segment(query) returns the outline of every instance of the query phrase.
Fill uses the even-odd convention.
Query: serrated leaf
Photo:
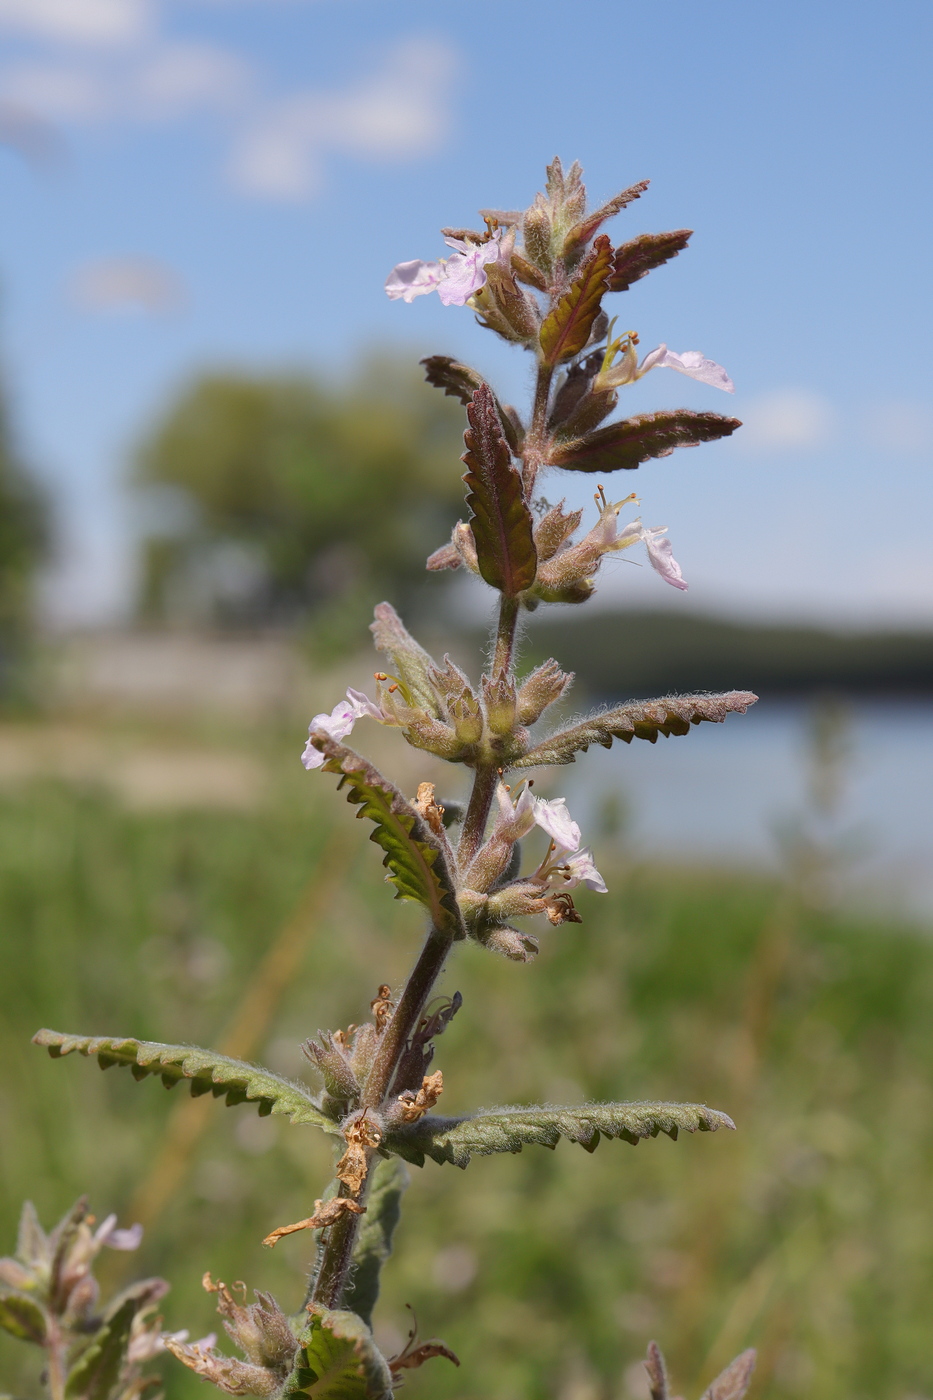
[[[118,1383],[124,1363],[133,1321],[140,1305],[137,1299],[129,1297],[92,1338],[90,1344],[71,1369],[65,1387],[65,1395],[71,1400],[107,1400]]]
[[[211,1091],[216,1098],[225,1095],[228,1106],[244,1102],[256,1103],[261,1115],[284,1114],[295,1123],[309,1123],[339,1136],[339,1129],[316,1105],[309,1087],[285,1079],[266,1069],[194,1046],[165,1044],[130,1038],[108,1037],[84,1037],[42,1029],[33,1038],[33,1043],[46,1047],[54,1059],[76,1051],[86,1056],[97,1056],[102,1068],[118,1065],[130,1067],[135,1079],[158,1075],[168,1089],[185,1080],[190,1081],[192,1097]]]
[[[465,1168],[473,1155],[521,1151],[525,1144],[537,1144],[553,1148],[563,1136],[591,1151],[595,1150],[601,1136],[621,1139],[635,1145],[642,1139],[664,1133],[676,1140],[679,1131],[714,1131],[735,1126],[729,1116],[700,1104],[644,1103],[593,1104],[575,1108],[554,1108],[545,1106],[511,1107],[482,1112],[461,1118],[445,1118],[428,1115],[415,1123],[394,1130],[383,1139],[383,1147],[420,1166],[427,1155],[439,1163],[449,1162]]]
[[[569,470],[607,474],[618,469],[634,469],[645,461],[670,455],[677,447],[690,447],[731,435],[741,425],[741,421],[714,413],[682,409],[639,415],[607,426],[578,439],[555,446],[549,456],[549,464]]]
[[[577,248],[586,243],[601,225],[639,197],[647,190],[650,182],[645,179],[626,189],[580,220],[566,235],[563,248],[564,256],[572,255]]]
[[[15,1337],[39,1345],[44,1344],[47,1328],[47,1319],[43,1310],[33,1299],[16,1292],[4,1290],[0,1292],[0,1327]]]
[[[359,1316],[351,1311],[316,1309],[307,1328],[302,1332],[294,1369],[286,1385],[283,1396],[302,1394],[313,1400],[392,1400],[392,1380],[386,1361],[374,1343],[370,1330]]]
[[[626,290],[650,271],[675,257],[686,248],[693,231],[684,229],[665,233],[640,235],[617,248],[613,256],[608,282],[608,291],[619,292]]]
[[[375,829],[369,838],[386,852],[383,865],[391,871],[387,878],[397,887],[397,897],[415,900],[425,906],[436,929],[458,939],[465,937],[454,885],[443,850],[434,834],[399,790],[356,753],[326,737],[318,736],[317,743],[325,755],[324,771],[341,775],[339,787],[348,786],[347,801],[360,807],[359,814],[375,823]]]
[[[597,743],[609,749],[614,739],[629,743],[636,737],[655,744],[659,735],[684,735],[701,722],[723,722],[728,713],[743,713],[759,698],[751,692],[734,691],[716,695],[673,696],[649,701],[628,703],[594,715],[539,742],[513,762],[513,766],[523,768],[545,765],[559,765],[575,762],[575,754]]]
[[[434,355],[419,361],[425,369],[426,382],[435,387],[442,388],[447,396],[455,397],[464,405],[469,404],[476,389],[486,382],[478,372],[448,356]],[[502,427],[513,453],[519,454],[521,449],[520,436],[507,408],[496,399],[496,405],[500,415]]]
[[[361,1219],[357,1243],[354,1250],[354,1268],[345,1298],[346,1306],[371,1326],[372,1313],[379,1294],[380,1270],[391,1255],[393,1234],[399,1220],[401,1198],[409,1183],[408,1171],[397,1157],[379,1160],[373,1171],[373,1178],[367,1199],[366,1215]]]
[[[510,451],[504,436],[500,418],[492,391],[484,384],[475,390],[467,410],[469,425],[464,437],[467,450],[461,459],[468,468],[464,480],[469,489],[466,500],[472,514],[470,522],[476,545],[480,574],[487,583],[510,597],[515,597],[534,582],[537,564],[532,517],[523,497],[521,476],[512,465]]]
[[[540,334],[540,344],[546,362],[552,365],[574,357],[582,351],[587,344],[607,286],[612,259],[612,248],[608,236],[600,235],[596,240],[593,249],[569,289],[561,298],[542,323]]]

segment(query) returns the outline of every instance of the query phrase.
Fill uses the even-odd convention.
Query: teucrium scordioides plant
[[[534,958],[538,940],[514,920],[542,917],[552,926],[581,921],[574,899],[581,885],[598,894],[607,888],[562,797],[544,800],[533,791],[532,769],[570,763],[590,745],[687,734],[692,725],[744,711],[756,698],[749,693],[680,696],[619,705],[555,730],[537,727],[573,681],[552,659],[524,676],[515,663],[520,614],[547,602],[584,603],[604,557],[641,543],[661,578],[679,590],[687,587],[663,529],[620,518],[636,498],[612,500],[600,484],[595,524],[581,532],[583,512],[541,502],[539,477],[552,469],[606,475],[729,434],[741,425],[731,416],[681,409],[612,420],[620,389],[654,369],[667,367],[729,393],[733,385],[723,369],[694,350],[678,355],[662,345],[639,358],[635,331],[616,334],[602,303],[684,249],[690,231],[643,235],[615,247],[602,227],[646,190],[642,182],[590,212],[577,164],[565,173],[557,159],[549,168],[546,189],[524,213],[482,210],[483,230],[443,229],[451,254],[445,261],[401,263],[387,278],[387,294],[407,302],[434,291],[446,305],[470,306],[482,325],[532,353],[537,368],[531,417],[521,418],[474,370],[443,355],[424,360],[428,381],[465,404],[466,518],[428,559],[428,569],[469,569],[499,595],[489,671],[475,683],[447,656],[439,664],[411,636],[389,602],[376,607],[372,633],[384,660],[372,697],[356,691],[311,722],[303,765],[332,775],[369,822],[398,896],[422,904],[428,922],[424,946],[400,994],[380,985],[367,1020],[349,1031],[322,1032],[303,1047],[323,1083],[318,1093],[257,1067],[191,1047],[40,1032],[35,1039],[57,1057],[75,1050],[164,1080],[289,1117],[333,1136],[336,1146],[335,1176],[305,1220],[271,1231],[267,1244],[298,1228],[316,1231],[317,1254],[304,1307],[290,1320],[266,1294],[239,1304],[225,1284],[208,1282],[243,1360],[224,1357],[210,1344],[168,1338],[166,1344],[184,1363],[231,1394],[388,1398],[403,1371],[447,1351],[440,1343],[409,1344],[399,1356],[383,1358],[369,1331],[381,1267],[389,1254],[408,1162],[469,1163],[471,1156],[570,1139],[592,1150],[602,1136],[628,1140],[733,1126],[724,1114],[696,1104],[628,1103],[506,1108],[449,1118],[434,1112],[443,1089],[442,1072],[431,1070],[436,1041],[460,1007],[460,995],[438,1001],[431,996],[455,943],[469,941],[522,963]],[[408,744],[468,769],[472,783],[465,807],[444,809],[427,781],[410,798],[344,742],[363,718],[396,728]],[[732,1400],[745,1392],[751,1365],[745,1356],[713,1385]],[[663,1364],[655,1348],[648,1361],[652,1390],[666,1398]]]

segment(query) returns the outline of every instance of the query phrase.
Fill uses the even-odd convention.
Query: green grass
[[[744,1345],[761,1349],[756,1395],[882,1400],[933,1394],[928,1314],[933,1278],[933,1087],[933,948],[919,932],[875,920],[804,913],[766,880],[696,871],[625,867],[617,856],[610,896],[580,899],[585,924],[544,932],[539,962],[515,967],[470,946],[455,953],[444,988],[463,992],[464,1006],[439,1046],[447,1112],[506,1102],[661,1097],[702,1100],[733,1115],[740,1131],[629,1145],[604,1141],[592,1156],[569,1145],[474,1161],[466,1172],[429,1163],[413,1177],[376,1317],[384,1333],[405,1333],[410,1302],[425,1335],[439,1334],[464,1360],[460,1372],[439,1359],[407,1381],[411,1398],[622,1400],[637,1393],[631,1369],[654,1336],[668,1353],[678,1390],[692,1397]],[[275,757],[270,799],[254,812],[129,812],[99,790],[47,782],[0,794],[0,895],[4,973],[0,984],[2,1241],[11,1248],[20,1199],[30,1195],[48,1225],[84,1189],[98,1212],[127,1210],[135,1188],[151,1169],[164,1124],[183,1094],[76,1057],[55,1064],[28,1040],[38,1027],[215,1044],[264,952],[300,899],[333,825],[360,845],[351,870],[328,907],[319,909],[301,968],[256,1056],[291,1074],[302,1072],[296,1044],[314,1031],[362,1019],[380,980],[398,986],[419,943],[419,911],[391,900],[376,851],[324,778],[295,773],[290,749]],[[214,1325],[202,1272],[272,1290],[288,1308],[299,1303],[310,1241],[296,1235],[269,1252],[259,1242],[269,1228],[306,1215],[329,1175],[329,1148],[312,1129],[259,1119],[252,1108],[214,1105],[209,1129],[193,1153],[183,1182],[132,1265],[170,1278],[165,1324],[201,1335]],[[28,1398],[39,1394],[35,1357],[24,1344],[2,1340],[2,1388]],[[167,1360],[164,1371],[171,1400],[194,1400],[201,1384]]]

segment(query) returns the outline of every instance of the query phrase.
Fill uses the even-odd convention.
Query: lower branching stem
[[[381,1036],[379,1046],[363,1091],[361,1108],[378,1110],[389,1096],[399,1063],[419,1022],[432,990],[443,968],[453,940],[451,935],[432,928],[393,1013]],[[352,1265],[354,1251],[360,1227],[360,1216],[347,1212],[328,1229],[320,1247],[317,1271],[309,1300],[331,1309],[341,1307]],[[371,1173],[368,1173],[360,1191],[354,1198],[360,1204],[364,1204]],[[369,1153],[370,1164],[374,1154]]]

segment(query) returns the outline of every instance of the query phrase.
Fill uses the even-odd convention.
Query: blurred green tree
[[[455,519],[461,496],[462,409],[384,357],[369,360],[352,380],[336,388],[305,374],[206,373],[182,389],[139,446],[134,475],[146,505],[139,612],[145,620],[232,626],[281,624],[309,618],[317,646],[334,647],[347,634],[358,638],[375,596],[389,595],[404,608],[424,572],[424,539],[443,541]]]
[[[11,429],[6,397],[0,387],[0,699],[7,700],[19,691],[22,681],[22,660],[34,619],[33,588],[37,568],[45,556],[49,540],[47,506],[41,490],[25,469],[18,454]]]

